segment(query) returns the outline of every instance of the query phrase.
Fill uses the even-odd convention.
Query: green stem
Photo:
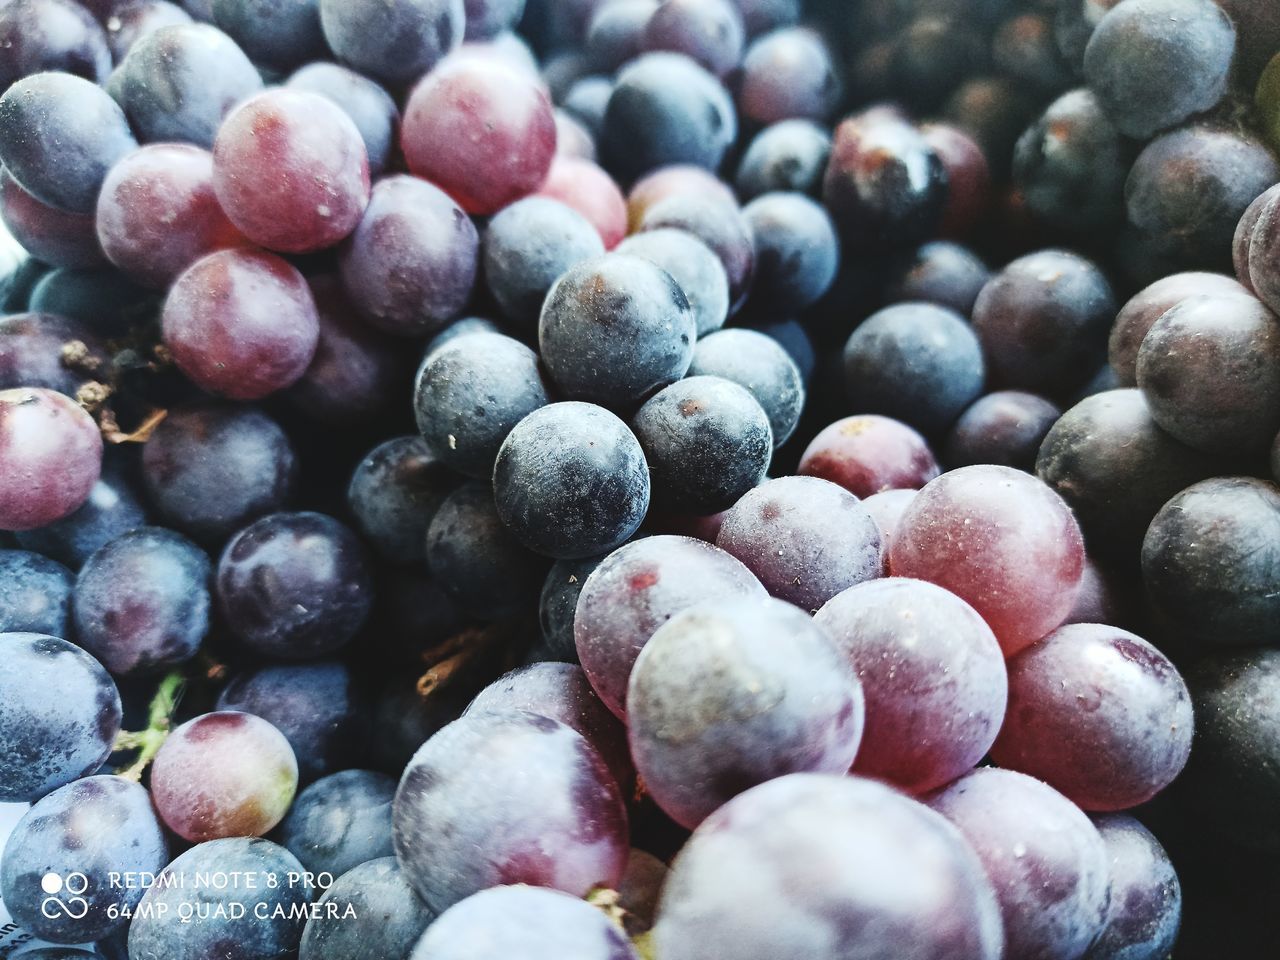
[[[656,960],[656,956],[651,929],[632,938],[632,943],[641,960]]]
[[[174,671],[163,677],[150,704],[147,729],[136,732],[120,732],[115,745],[117,750],[138,750],[137,755],[132,764],[117,773],[124,779],[139,782],[144,771],[156,755],[169,734],[173,716],[186,684],[186,679],[180,671]]]

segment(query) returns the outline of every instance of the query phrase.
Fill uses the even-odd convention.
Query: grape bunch
[[[0,956],[31,960],[1191,960],[1270,957],[1280,929],[1280,135],[1280,6],[1255,0],[0,0],[0,806]]]

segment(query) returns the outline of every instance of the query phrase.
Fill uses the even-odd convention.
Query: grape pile
[[[1252,0],[0,0],[0,958],[56,960],[1262,960],[1280,939],[1280,79],[1280,5]]]

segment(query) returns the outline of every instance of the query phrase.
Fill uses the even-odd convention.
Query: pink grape
[[[538,194],[558,200],[578,211],[598,230],[607,251],[616,247],[627,235],[627,204],[618,186],[602,168],[589,160],[557,155],[551,166],[546,182],[542,186]]]
[[[18,531],[39,528],[68,516],[84,504],[100,476],[103,450],[102,438],[96,423],[75,401],[62,394],[45,388],[17,388],[0,391],[0,530]]]
[[[803,475],[818,477],[835,483],[861,498],[893,489],[919,489],[939,475],[940,469],[925,439],[911,427],[891,418],[875,415],[846,417],[824,428],[808,446],[801,457],[798,472]]]

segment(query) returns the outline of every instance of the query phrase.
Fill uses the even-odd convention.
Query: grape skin
[[[67,636],[70,601],[74,579],[70,571],[59,563],[40,554],[21,550],[1,549],[0,554],[0,634],[15,633],[32,633],[59,636]]]
[[[42,388],[0,389],[0,530],[20,531],[33,529],[64,519],[84,504],[100,476],[104,443],[96,423],[79,405],[63,394]]]
[[[841,419],[819,431],[802,455],[797,471],[800,475],[817,477],[837,484],[861,499],[893,489],[919,489],[939,475],[940,469],[924,438],[908,426],[886,417],[867,415]]]
[[[466,17],[464,0],[412,0],[392,6],[372,0],[319,0],[321,23],[325,39],[338,58],[358,70],[399,89],[429,71],[463,41]]]
[[[432,518],[457,482],[441,461],[431,454],[420,436],[388,439],[370,451],[356,467],[347,489],[347,503],[360,531],[377,551],[392,562],[405,563],[425,559],[425,535]]]
[[[1156,838],[1136,819],[1119,813],[1094,818],[1106,846],[1110,862],[1111,890],[1106,926],[1099,937],[1084,955],[1083,960],[1161,960],[1168,957],[1177,939],[1182,913],[1182,891],[1178,876],[1167,854]]]
[[[52,558],[74,569],[78,568],[98,549],[117,537],[146,524],[146,512],[120,458],[105,458],[101,475],[82,507],[61,520],[35,529],[17,532],[16,537],[20,546]]]
[[[365,862],[341,875],[321,896],[315,918],[308,920],[299,947],[298,960],[385,960],[390,957],[405,957],[435,916],[407,883],[395,857],[387,856]],[[338,908],[337,919],[326,919],[330,902]],[[346,916],[345,905],[350,905],[355,916]]]
[[[366,770],[342,770],[319,780],[300,792],[279,828],[279,841],[313,874],[327,873],[337,878],[365,862],[392,855],[391,826],[391,806],[397,784],[387,775]]]
[[[105,258],[96,236],[93,216],[65,211],[42,202],[28,192],[4,169],[0,166],[0,219],[17,241],[36,259],[57,267],[80,268],[97,267],[104,263]]]

